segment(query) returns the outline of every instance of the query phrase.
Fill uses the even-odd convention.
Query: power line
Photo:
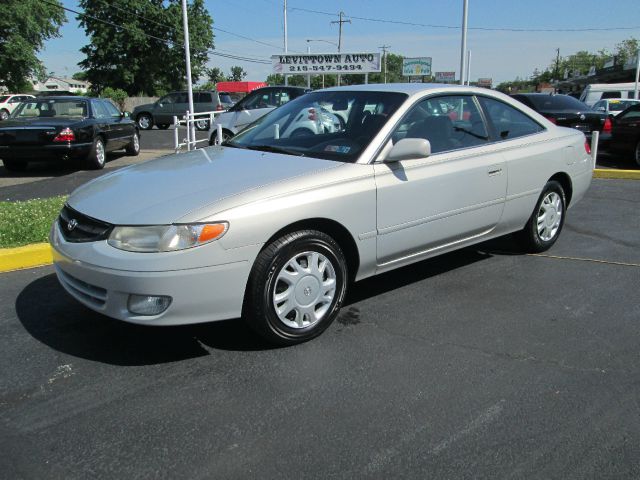
[[[127,31],[134,31],[133,29],[97,17],[86,13],[77,11],[63,6],[57,3],[47,0],[39,0],[45,3],[57,7],[83,17],[90,18],[98,22],[109,25],[115,28]],[[233,54],[226,54],[213,50],[206,50],[206,53],[225,58],[252,63],[267,64],[271,64],[271,62],[266,60],[260,60]],[[178,42],[158,37],[142,31],[134,30],[137,34],[141,34],[169,45],[174,45],[183,46],[183,42]]]
[[[622,27],[619,26],[615,27],[581,28],[523,28],[501,27],[468,27],[469,30],[488,31],[525,32],[582,32],[601,31],[624,30],[639,30],[640,26]],[[428,24],[397,20],[393,20],[349,15],[348,18],[365,21],[380,23],[385,23],[429,28],[452,29],[460,29],[460,26],[448,25]],[[304,12],[328,16],[335,16],[335,13],[313,10],[300,7],[291,7],[288,9]]]

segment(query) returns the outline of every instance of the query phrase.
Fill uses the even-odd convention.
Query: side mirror
[[[402,160],[425,158],[431,155],[431,146],[428,140],[420,138],[404,138],[399,141],[393,146],[384,159],[384,163],[393,163]]]
[[[123,111],[122,113],[121,111],[121,118],[129,118],[131,117],[131,113],[127,111]]]

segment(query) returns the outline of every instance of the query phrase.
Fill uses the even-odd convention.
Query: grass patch
[[[8,202],[0,202],[0,248],[8,248],[48,241],[48,237],[51,226],[58,215],[67,197],[61,196],[44,199],[35,199],[26,201]]]

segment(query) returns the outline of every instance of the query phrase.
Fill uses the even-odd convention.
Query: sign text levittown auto
[[[369,73],[381,71],[380,53],[319,53],[315,54],[300,54],[292,55],[288,54],[271,56],[273,69],[274,73],[298,74],[301,73]]]

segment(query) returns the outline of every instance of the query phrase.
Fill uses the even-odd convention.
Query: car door
[[[189,109],[188,96],[187,92],[180,92],[176,94],[175,101],[172,108],[172,114],[179,118],[183,118],[186,114]],[[195,103],[194,108],[195,110]]]
[[[121,115],[121,113],[109,100],[102,100],[103,105],[109,114],[110,122],[110,127],[112,135],[112,145],[113,149],[124,148],[131,140],[134,128],[131,120]]]
[[[105,151],[115,150],[114,146],[117,146],[117,140],[114,139],[117,137],[117,130],[114,129],[112,125],[110,113],[104,105],[103,101],[98,99],[91,99],[91,106],[97,130],[103,134],[106,140],[105,143]]]
[[[489,140],[487,127],[474,96],[457,95],[426,98],[414,105],[394,129],[390,141],[395,143],[404,138],[424,138],[430,141],[432,153],[429,157],[404,160],[393,163],[375,163],[374,168],[377,187],[377,249],[378,265],[381,270],[446,247],[488,234],[499,222],[504,206],[507,176],[502,155],[495,152]]]
[[[179,99],[180,94],[179,92],[175,92],[166,95],[158,100],[155,105],[153,111],[153,120],[155,124],[173,124],[173,116],[176,115],[174,108],[175,104]],[[182,112],[181,116],[183,116],[186,110],[186,107]]]
[[[278,106],[278,100],[282,89],[276,88],[266,88],[257,90],[253,92],[243,100],[241,105],[242,109],[238,112],[233,121],[233,126],[236,131],[243,129],[244,127],[268,113]]]
[[[640,136],[640,105],[636,105],[628,109],[613,119],[613,123],[611,143],[612,148],[619,151],[631,151],[635,148]]]

